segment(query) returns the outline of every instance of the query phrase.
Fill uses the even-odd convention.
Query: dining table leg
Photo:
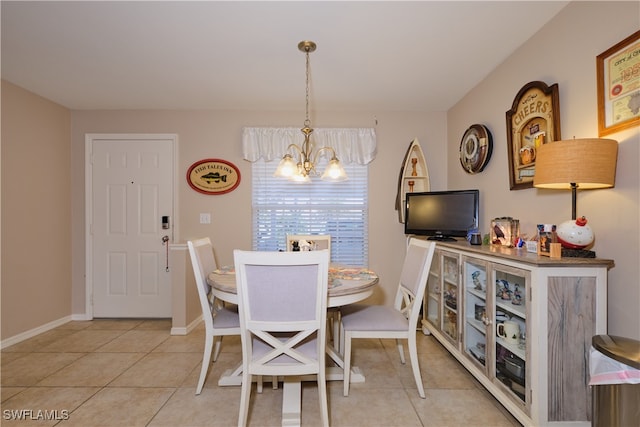
[[[334,362],[338,366],[328,366],[326,369],[326,381],[342,381],[344,377],[344,363],[342,355],[338,352],[334,346],[328,343],[326,347],[326,352],[329,360]],[[356,366],[351,367],[350,383],[361,383],[365,382],[365,377],[360,368]]]
[[[306,375],[304,376],[288,376],[277,378],[272,378],[273,388],[277,389],[277,380],[281,379],[283,383],[282,427],[298,426],[299,427],[301,423],[302,381],[317,381],[315,375]],[[336,366],[328,366],[326,369],[326,381],[342,381],[344,377],[343,371],[344,367],[343,359],[341,356],[329,342],[326,347],[329,363],[334,362]],[[225,371],[218,381],[218,386],[240,386],[242,382],[242,363],[234,369],[229,369]],[[350,383],[361,383],[365,382],[365,377],[360,369],[356,366],[352,366],[350,378]]]
[[[218,386],[240,386],[242,383],[242,362],[234,369],[229,369],[223,372],[218,382]]]
[[[282,427],[289,426],[300,426],[301,422],[301,377],[294,377],[288,376],[284,378],[283,385],[282,423]]]

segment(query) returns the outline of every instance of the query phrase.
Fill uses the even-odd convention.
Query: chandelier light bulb
[[[326,181],[337,182],[343,181],[348,179],[345,171],[341,164],[337,158],[333,157],[330,161],[323,174],[321,179]]]
[[[289,178],[293,176],[298,171],[298,167],[296,163],[290,154],[286,154],[280,162],[274,174],[275,177],[280,177]]]

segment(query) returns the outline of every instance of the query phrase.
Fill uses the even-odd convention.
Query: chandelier
[[[344,181],[348,178],[344,169],[337,158],[334,150],[330,147],[322,147],[313,153],[314,146],[311,136],[313,129],[309,117],[309,84],[310,68],[309,53],[316,51],[316,44],[312,41],[301,41],[298,45],[298,49],[304,53],[306,57],[306,114],[303,128],[301,130],[304,136],[304,140],[301,146],[294,144],[290,144],[287,149],[287,153],[283,156],[273,176],[287,178],[290,180],[298,182],[310,182],[310,175],[317,175],[315,167],[320,153],[326,151],[331,152],[331,157],[327,166],[321,177],[322,180],[335,182]],[[294,155],[298,156],[294,160]]]

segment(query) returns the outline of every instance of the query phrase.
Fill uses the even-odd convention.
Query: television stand
[[[491,394],[524,426],[567,427],[591,427],[590,415],[593,403],[590,391],[588,362],[591,337],[607,329],[607,312],[606,295],[608,270],[614,267],[614,261],[595,258],[553,258],[531,254],[518,248],[506,248],[499,245],[471,245],[460,237],[459,243],[437,242],[424,297],[422,327],[430,332],[475,378]],[[511,343],[496,334],[496,325],[505,314],[526,334],[526,339]],[[495,295],[501,290],[514,290],[517,282],[522,304],[513,304],[515,291],[510,294],[512,300],[504,300]],[[514,375],[505,361],[504,353],[521,368],[522,376]],[[571,390],[571,398],[566,398],[566,390]],[[550,395],[559,397],[550,401]],[[504,287],[506,281],[512,289]],[[481,320],[476,319],[476,309]]]
[[[433,240],[443,242],[454,242],[458,241],[454,238],[449,236],[443,235],[438,235],[434,236],[430,236],[427,240]]]

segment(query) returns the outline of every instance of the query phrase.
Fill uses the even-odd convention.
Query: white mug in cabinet
[[[515,322],[511,321],[504,321],[506,322],[496,324],[496,332],[498,336],[504,339],[510,344],[518,345],[520,332],[519,324]]]

